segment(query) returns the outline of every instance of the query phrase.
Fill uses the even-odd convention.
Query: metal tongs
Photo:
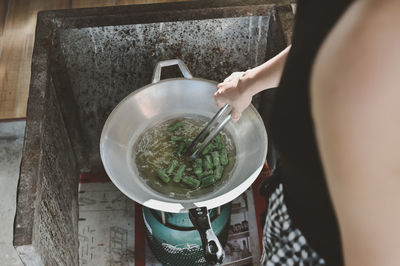
[[[221,108],[207,124],[186,149],[185,153],[190,155],[191,158],[195,158],[198,152],[204,149],[209,143],[223,128],[231,119],[231,107],[227,104]],[[218,121],[221,117],[225,116],[229,112],[228,116],[225,117],[224,120],[215,127],[213,127]],[[201,142],[201,145],[196,145]]]

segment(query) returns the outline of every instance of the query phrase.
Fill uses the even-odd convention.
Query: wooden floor
[[[123,5],[186,1],[184,0],[0,0],[0,119],[16,119],[25,117],[29,90],[31,60],[32,55],[37,12],[41,10],[76,8]]]

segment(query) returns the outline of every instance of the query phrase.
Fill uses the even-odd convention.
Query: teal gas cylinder
[[[204,258],[201,239],[199,233],[190,220],[188,213],[171,213],[163,212],[143,207],[143,214],[146,232],[146,236],[150,247],[156,258],[165,265],[178,266],[180,265],[185,266],[191,265],[195,266],[200,265],[209,265]],[[215,234],[218,238],[222,246],[226,244],[230,222],[231,204],[229,203],[216,208],[208,210],[212,228]]]

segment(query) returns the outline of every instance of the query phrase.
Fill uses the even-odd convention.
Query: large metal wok
[[[224,127],[233,137],[236,147],[236,161],[230,177],[226,183],[215,191],[188,199],[175,199],[154,190],[144,183],[135,164],[133,146],[144,131],[155,123],[176,117],[193,114],[211,117],[218,111],[212,94],[216,91],[217,82],[193,77],[185,65],[180,59],[159,62],[155,67],[152,84],[146,86],[133,92],[120,102],[108,117],[103,129],[100,142],[101,157],[106,171],[112,181],[125,195],[144,206],[161,211],[174,213],[187,212],[191,209],[191,218],[203,213],[199,207],[215,208],[233,200],[246,190],[258,176],[265,162],[267,151],[267,135],[262,119],[252,104],[243,113],[241,119],[236,123],[230,122]],[[160,80],[162,66],[178,65],[184,77]],[[203,238],[209,237],[208,241],[214,237],[212,231],[207,233],[207,229],[199,232]],[[224,252],[219,245],[219,250],[210,253]]]

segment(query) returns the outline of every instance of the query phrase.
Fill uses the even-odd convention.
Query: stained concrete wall
[[[21,167],[21,173],[18,191],[17,205],[18,205],[15,223],[14,244],[18,243],[17,249],[23,262],[27,265],[78,265],[78,246],[77,231],[78,209],[77,194],[79,173],[75,157],[61,114],[50,77],[50,82],[44,97],[45,102],[44,115],[39,122],[38,131],[30,125],[33,121],[27,121],[27,134],[34,134],[38,137],[36,144],[30,143],[30,137],[25,138],[24,155]],[[31,154],[35,152],[33,156],[27,157],[26,154]],[[36,163],[37,167],[31,168],[32,164]],[[37,179],[34,184],[33,180],[34,174]],[[32,216],[34,219],[26,219]]]
[[[61,30],[59,34],[60,48],[66,64],[66,70],[69,76],[74,100],[78,107],[78,114],[82,136],[89,160],[86,165],[81,165],[81,168],[92,170],[102,166],[99,156],[99,144],[101,131],[106,119],[115,106],[128,94],[150,83],[154,67],[158,61],[179,58],[185,62],[194,76],[211,80],[221,81],[233,71],[244,71],[265,62],[266,58],[267,37],[270,15],[258,16],[218,19],[195,20],[101,27]],[[163,69],[163,77],[181,77],[182,75],[173,69]]]
[[[79,173],[75,156],[63,120],[59,105],[59,101],[56,97],[52,79],[47,68],[49,64],[49,36],[38,33],[36,38],[32,64],[32,72],[26,124],[25,139],[17,195],[17,204],[16,217],[14,223],[14,245],[22,260],[25,265],[78,265],[78,243],[77,230],[78,208],[77,200],[78,178]],[[38,27],[48,33],[51,28],[51,22],[38,18]]]

